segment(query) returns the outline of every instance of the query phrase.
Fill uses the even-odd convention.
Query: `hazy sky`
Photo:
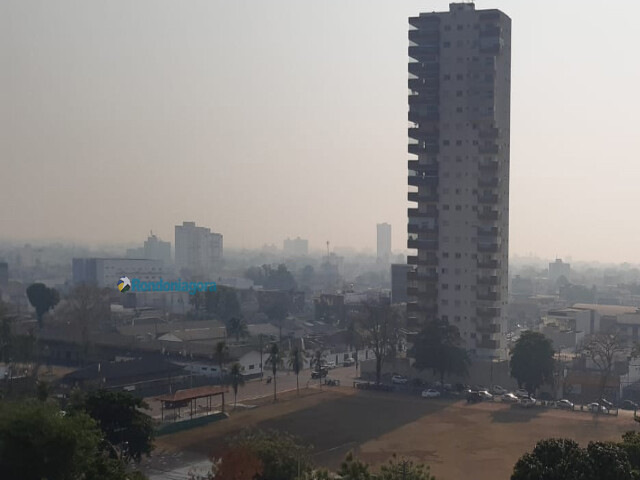
[[[149,230],[173,243],[173,225],[189,219],[223,233],[226,246],[253,247],[299,235],[310,239],[311,248],[321,248],[328,239],[333,245],[375,248],[376,222],[392,223],[394,250],[406,247],[407,137],[407,17],[423,11],[448,10],[448,2],[403,0],[104,1],[0,0],[0,239],[58,238],[86,242],[142,242]],[[640,63],[638,59],[640,3],[636,2],[570,1],[478,1],[476,8],[500,8],[513,19],[510,253],[550,256],[572,254],[573,259],[640,262],[638,207],[640,179],[638,117],[640,110]]]

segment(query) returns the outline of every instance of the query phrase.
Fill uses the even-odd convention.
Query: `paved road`
[[[265,371],[263,380],[258,379],[249,381],[238,389],[237,403],[249,400],[273,395],[275,385],[276,392],[282,392],[296,389],[296,375],[291,372],[285,371],[276,373],[276,382],[266,383],[266,380],[271,374]],[[353,381],[357,376],[356,369],[353,367],[340,367],[330,370],[327,378],[340,380],[341,384],[346,385],[351,385]],[[316,379],[311,380],[311,371],[307,369],[301,372],[298,379],[300,390],[309,386],[320,386],[320,381]],[[148,397],[147,402],[151,408],[150,414],[154,417],[160,418],[161,410],[160,402]],[[226,405],[233,404],[234,399],[232,389],[225,399]],[[221,397],[214,397],[213,406],[219,406],[221,401]],[[206,400],[202,399],[197,405],[204,405]],[[322,388],[330,388],[323,385]]]

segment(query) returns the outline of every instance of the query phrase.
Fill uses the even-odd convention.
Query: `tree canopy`
[[[7,479],[38,480],[124,480],[128,477],[122,464],[116,460],[108,458],[102,450],[103,436],[95,421],[86,414],[64,415],[54,406],[43,403],[24,402],[19,404],[4,402],[0,404],[0,478]]]
[[[365,314],[360,323],[365,344],[373,351],[376,363],[376,382],[380,384],[382,368],[386,360],[395,356],[397,343],[398,327],[398,317],[389,304],[380,303],[363,303]]]
[[[463,376],[467,374],[470,361],[467,351],[461,347],[461,340],[458,328],[444,320],[437,319],[428,323],[418,335],[414,343],[413,352],[416,368],[421,370],[430,369],[440,376],[441,383],[444,383],[444,376],[452,374]]]
[[[297,290],[297,284],[293,276],[284,264],[280,264],[275,268],[271,265],[266,264],[259,267],[257,266],[249,268],[245,273],[245,277],[253,280],[255,284],[262,285],[265,289],[280,290]]]
[[[241,448],[254,454],[262,464],[262,473],[256,477],[262,480],[289,480],[298,478],[298,471],[302,474],[311,471],[310,448],[299,439],[286,433],[276,431],[248,430],[241,433],[229,442],[231,448]]]
[[[143,455],[149,455],[153,448],[154,429],[151,417],[140,410],[148,409],[148,405],[141,399],[137,398],[126,392],[115,392],[104,390],[98,390],[79,397],[71,407],[72,412],[84,412],[95,420],[97,424],[104,434],[108,453],[114,458],[119,459],[125,463],[140,462]]]
[[[39,327],[42,327],[44,314],[51,310],[59,303],[60,299],[59,293],[56,289],[48,287],[42,283],[35,283],[27,287],[26,293],[29,301],[36,310],[36,313]]]
[[[519,386],[523,386],[530,392],[536,391],[543,383],[553,383],[554,361],[554,351],[552,341],[541,333],[530,331],[525,331],[520,336],[511,352],[510,368],[511,372],[511,376],[517,380]]]
[[[582,448],[573,440],[551,438],[537,443],[532,452],[522,456],[515,465],[511,480],[633,480],[632,468],[624,449],[617,444],[610,442],[590,442],[586,449]]]

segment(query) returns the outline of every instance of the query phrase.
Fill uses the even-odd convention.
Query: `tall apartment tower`
[[[440,317],[458,327],[466,348],[479,357],[506,358],[505,338],[508,273],[511,19],[499,10],[476,10],[473,3],[451,3],[448,12],[422,14],[409,19],[409,152],[408,200],[415,203],[408,210],[408,248],[417,250],[407,260],[414,268],[408,275],[408,315],[417,325]]]
[[[209,228],[201,227],[197,227],[195,222],[183,222],[183,225],[175,225],[175,260],[176,268],[179,272],[184,269],[188,270],[193,274],[204,275],[211,274],[221,263],[223,251],[223,237],[221,234],[212,232]]]
[[[390,261],[391,255],[391,225],[387,223],[383,223],[381,224],[377,224],[377,260],[386,262]]]

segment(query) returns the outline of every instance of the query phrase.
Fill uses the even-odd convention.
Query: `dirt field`
[[[620,417],[592,415],[584,412],[546,411],[540,408],[528,410],[500,404],[485,403],[474,405],[390,394],[357,391],[351,388],[342,387],[336,390],[307,390],[300,399],[293,394],[284,395],[277,404],[266,404],[256,409],[233,413],[230,419],[205,427],[161,438],[157,442],[159,452],[181,451],[190,454],[208,455],[218,450],[226,438],[246,426],[282,430],[295,434],[314,445],[314,459],[317,465],[336,468],[348,450],[354,450],[357,456],[375,465],[384,462],[392,452],[422,461],[430,465],[438,480],[455,480],[465,478],[480,480],[508,479],[514,464],[521,454],[531,449],[537,440],[553,436],[570,437],[585,445],[589,440],[619,440],[623,431],[635,429],[635,425],[629,412],[621,412]]]

